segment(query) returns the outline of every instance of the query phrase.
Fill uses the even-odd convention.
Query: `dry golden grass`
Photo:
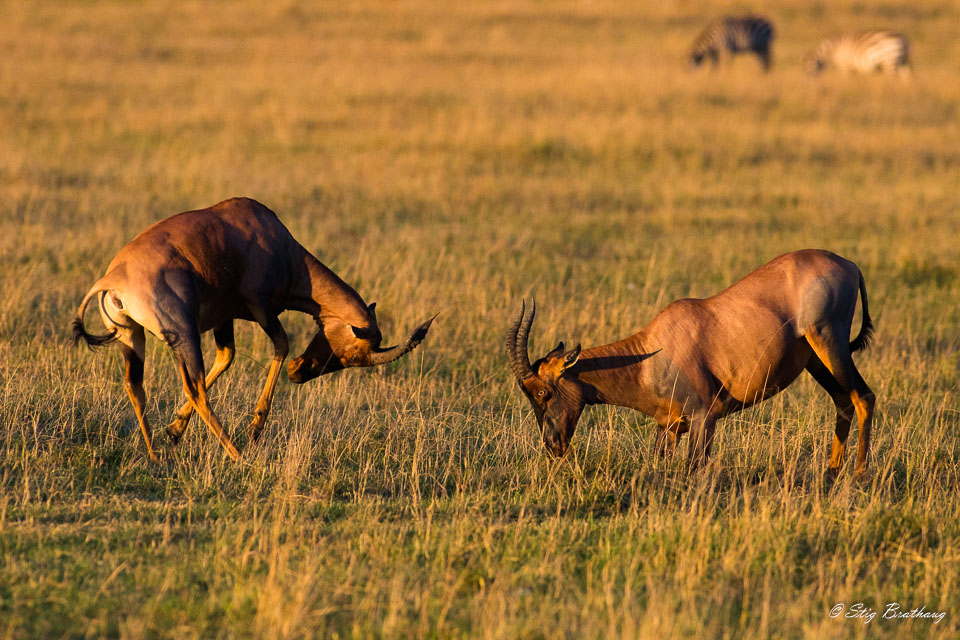
[[[742,59],[716,73],[686,74],[681,54],[705,21],[731,5],[705,2],[624,3],[258,3],[5,3],[0,22],[0,557],[0,635],[7,637],[724,637],[728,638],[955,637],[960,633],[960,368],[960,270],[956,197],[960,174],[960,6],[947,2],[881,3],[784,1],[771,14],[779,31],[774,72],[761,78],[754,60]],[[253,196],[274,209],[302,242],[378,307],[387,340],[435,310],[443,312],[421,351],[384,370],[344,372],[297,388],[282,381],[264,442],[232,465],[197,422],[160,465],[149,464],[123,389],[119,355],[72,349],[66,327],[82,295],[125,241],[156,219],[236,195]],[[541,309],[532,346],[540,354],[560,339],[591,345],[627,336],[674,298],[711,294],[777,254],[802,247],[828,248],[856,261],[866,274],[877,341],[856,360],[879,400],[871,481],[860,485],[846,474],[831,491],[821,481],[832,431],[832,404],[808,378],[756,409],[721,422],[711,467],[688,478],[677,461],[652,459],[653,422],[626,409],[588,409],[565,461],[546,457],[531,413],[508,376],[501,335],[521,296],[536,294]],[[903,30],[913,38],[917,82],[802,75],[801,55],[823,35],[879,25]],[[234,433],[248,423],[270,351],[265,337],[243,325],[237,362],[214,390],[217,410]],[[148,406],[155,427],[164,426],[181,400],[169,353],[150,342],[147,369]],[[830,619],[827,611],[838,602],[947,611],[942,622]],[[306,344],[312,323],[290,313],[284,319],[296,348]]]

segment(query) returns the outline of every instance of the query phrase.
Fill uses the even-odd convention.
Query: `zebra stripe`
[[[774,37],[774,29],[770,20],[760,15],[747,15],[743,16],[726,16],[713,20],[694,41],[689,54],[691,64],[696,67],[701,65],[708,57],[716,68],[722,51],[726,51],[732,56],[739,53],[752,52],[758,56],[765,70],[771,67],[771,43]]]
[[[808,56],[807,67],[812,74],[819,74],[824,68],[832,66],[843,72],[861,73],[865,74],[881,71],[888,75],[897,74],[903,77],[909,77],[911,73],[909,65],[909,41],[904,35],[886,30],[874,30],[857,34],[846,33],[837,37],[823,40]]]

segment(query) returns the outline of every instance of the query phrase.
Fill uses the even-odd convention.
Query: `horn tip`
[[[425,338],[432,323],[440,313],[438,312],[417,327],[414,331],[411,337],[411,342],[416,346]]]

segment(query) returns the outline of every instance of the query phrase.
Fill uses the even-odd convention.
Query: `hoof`
[[[837,467],[830,467],[824,470],[822,478],[823,484],[827,489],[831,489],[837,482],[840,476],[841,468]]]
[[[265,417],[256,416],[252,422],[248,430],[249,443],[255,443],[260,439],[265,423]]]
[[[231,444],[224,444],[225,452],[230,459],[234,462],[239,462],[241,458],[240,452]]]
[[[173,444],[177,444],[180,440],[184,433],[187,425],[186,421],[176,419],[167,427],[166,432],[170,440]]]

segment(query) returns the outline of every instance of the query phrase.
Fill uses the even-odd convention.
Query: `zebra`
[[[881,71],[887,75],[896,74],[905,79],[912,75],[909,64],[909,43],[907,37],[902,34],[886,30],[873,30],[858,34],[848,33],[821,41],[819,45],[807,55],[806,66],[811,75],[817,75],[825,68],[832,65],[842,72],[867,73]]]
[[[693,67],[699,67],[708,57],[715,69],[719,61],[721,51],[726,50],[731,56],[743,52],[752,52],[758,56],[765,71],[769,70],[772,62],[771,55],[771,43],[774,37],[774,29],[770,20],[760,15],[744,15],[740,16],[726,16],[712,20],[694,42],[689,53],[690,62]]]

